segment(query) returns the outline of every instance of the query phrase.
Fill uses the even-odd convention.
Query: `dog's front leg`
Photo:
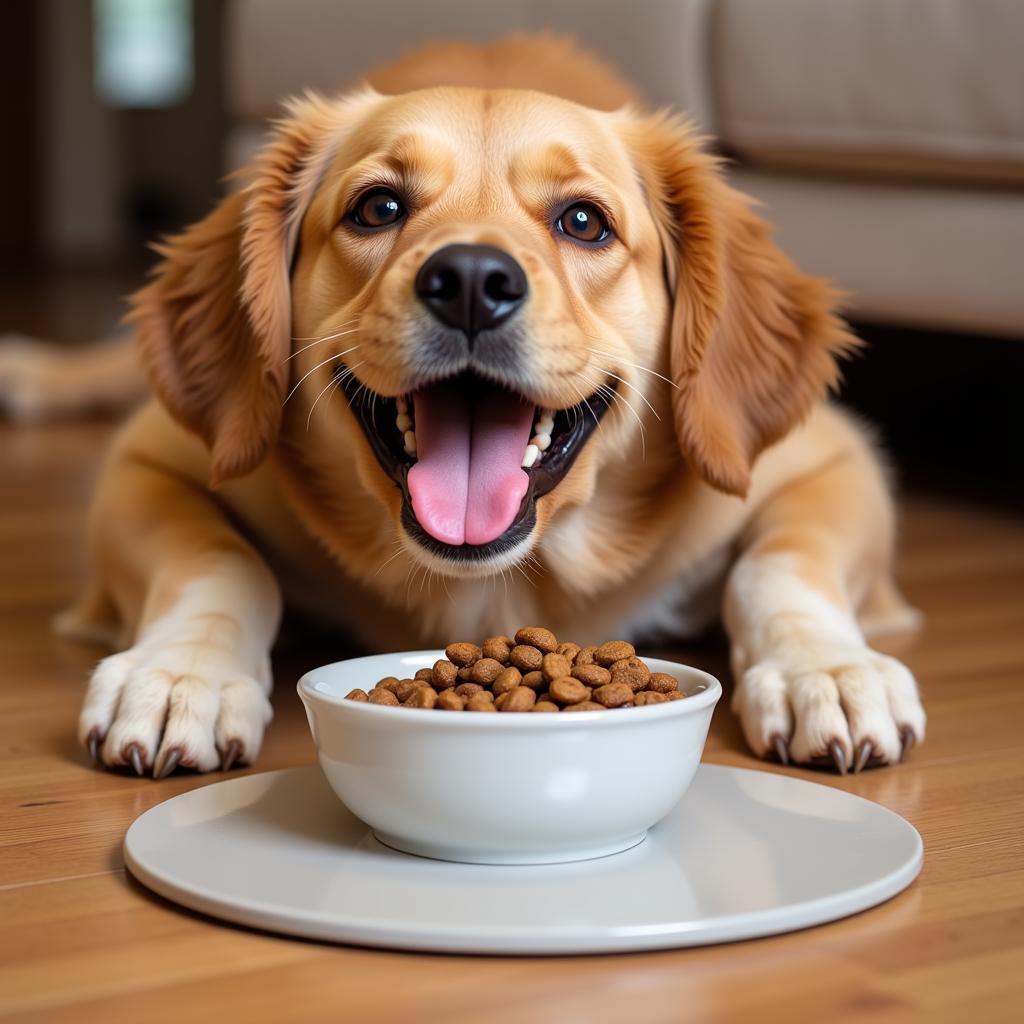
[[[92,675],[80,717],[79,734],[82,744],[107,766],[130,765],[140,774],[149,768],[157,778],[167,774],[180,764],[203,771],[256,759],[271,711],[268,699],[272,684],[269,653],[280,619],[281,603],[277,581],[255,551],[232,527],[213,497],[188,480],[129,453],[116,452],[102,479],[93,511],[92,545],[102,584],[123,614],[132,646],[101,661]]]
[[[913,676],[901,662],[870,649],[856,621],[856,610],[890,571],[893,522],[891,503],[880,475],[868,451],[854,450],[818,472],[776,492],[754,516],[741,542],[742,551],[727,581],[723,619],[730,636],[735,690],[733,702],[749,744],[761,757],[774,752],[784,761],[833,761],[840,770],[859,770],[869,762],[896,763],[910,744],[924,738],[925,718]]]

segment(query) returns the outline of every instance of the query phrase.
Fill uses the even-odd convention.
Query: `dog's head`
[[[173,415],[208,442],[215,481],[250,472],[274,447],[323,534],[390,520],[405,548],[424,564],[456,576],[491,573],[527,555],[562,507],[586,504],[604,480],[617,487],[662,427],[674,420],[674,451],[715,488],[742,496],[757,453],[786,433],[836,377],[834,356],[851,344],[821,283],[800,275],[772,245],[767,229],[681,124],[667,117],[592,110],[553,96],[521,90],[435,88],[389,97],[367,89],[330,102],[311,97],[292,104],[244,188],[206,219],[167,243],[153,281],[135,297],[135,318],[153,385]]]

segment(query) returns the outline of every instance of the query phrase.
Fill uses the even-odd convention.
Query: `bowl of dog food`
[[[637,844],[680,801],[696,771],[722,685],[711,674],[678,663],[637,657],[632,645],[620,640],[589,647],[560,641],[545,627],[525,627],[512,636],[491,636],[481,643],[453,642],[443,651],[417,651],[355,658],[313,669],[298,684],[323,772],[340,800],[372,829],[378,841],[399,851],[441,860],[490,864],[539,864],[589,859],[621,852]]]

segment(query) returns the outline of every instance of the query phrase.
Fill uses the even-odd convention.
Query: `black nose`
[[[451,244],[437,251],[424,262],[415,280],[416,294],[438,319],[448,326],[464,331],[470,340],[480,331],[498,326],[512,315],[525,299],[528,289],[526,276],[518,262],[502,249],[489,245]]]

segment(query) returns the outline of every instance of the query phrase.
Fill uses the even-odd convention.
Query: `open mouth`
[[[409,535],[430,552],[453,560],[478,561],[499,555],[515,547],[534,528],[537,500],[558,486],[607,409],[613,391],[606,387],[573,407],[556,410],[543,409],[525,397],[468,371],[395,399],[370,393],[350,372],[341,380],[352,408],[380,465],[403,492],[402,522]]]

